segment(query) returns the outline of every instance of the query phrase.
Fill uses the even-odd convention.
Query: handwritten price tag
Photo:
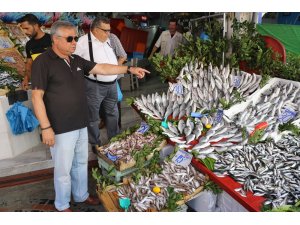
[[[223,110],[219,109],[218,110],[216,116],[214,119],[214,124],[217,124],[221,122],[223,118]]]
[[[241,76],[234,76],[233,83],[234,87],[239,87],[241,82]]]
[[[278,120],[282,123],[286,123],[295,117],[297,113],[290,109],[286,108],[285,108],[284,112],[278,117]]]
[[[179,96],[182,95],[183,95],[183,85],[178,83],[176,85],[175,83],[174,90],[175,94]]]
[[[143,134],[148,131],[150,127],[146,122],[142,121],[141,124],[140,128],[136,131],[140,133]]]
[[[190,164],[193,156],[190,154],[180,149],[179,149],[173,158],[172,159],[172,163],[173,161],[176,165],[180,165],[186,167]]]

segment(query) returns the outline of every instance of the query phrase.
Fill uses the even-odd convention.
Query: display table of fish
[[[166,145],[166,141],[159,137],[155,134],[148,132],[144,134],[137,131],[133,133],[120,140],[112,142],[104,146],[98,147],[98,156],[100,157],[110,164],[115,165],[119,171],[123,171],[132,167],[137,163],[133,156],[134,152],[143,150],[145,146],[149,147],[153,146],[153,151],[146,158],[149,160],[152,156],[154,151],[158,151],[162,149]]]
[[[131,206],[129,211],[138,211],[140,212],[149,210],[150,208],[154,208],[159,211],[165,208],[169,195],[167,189],[169,187],[174,188],[174,191],[178,193],[182,193],[184,197],[183,201],[177,203],[182,204],[189,200],[203,189],[204,184],[207,178],[201,173],[195,170],[193,166],[181,167],[183,166],[176,165],[172,162],[164,162],[162,165],[163,169],[161,174],[153,174],[149,177],[142,176],[137,183],[131,181],[129,185],[123,185],[117,188],[120,199],[125,197],[131,199]],[[157,191],[153,188],[159,188],[159,191]]]
[[[289,135],[287,135],[275,144],[274,142],[262,143],[255,145],[246,145],[241,148],[236,148],[223,153],[219,158],[215,165],[215,173],[219,176],[229,175],[242,184],[243,184],[243,189],[236,189],[242,196],[246,197],[245,194],[248,190],[253,192],[257,196],[263,196],[267,199],[264,205],[270,205],[274,208],[287,204],[294,205],[300,198],[300,138]]]
[[[256,125],[262,122],[267,122],[267,127],[265,130],[263,135],[260,140],[263,141],[268,138],[272,138],[278,141],[278,126],[282,123],[286,122],[289,120],[293,121],[299,118],[300,104],[300,83],[281,79],[277,78],[274,78],[270,81],[270,85],[266,86],[251,99],[247,102],[229,110],[224,113],[229,116],[233,122],[237,124],[238,126],[243,127],[247,130],[248,134],[251,134],[255,128]],[[234,113],[236,107],[240,112]]]
[[[222,108],[225,106],[221,102],[231,104],[236,104],[249,96],[258,89],[261,79],[261,75],[252,75],[241,71],[230,70],[229,66],[222,68],[215,67],[214,70],[210,64],[206,70],[203,66],[196,61],[195,62],[185,66],[177,78],[177,83],[169,83],[169,88],[168,92],[161,95],[157,93],[149,94],[147,96],[141,95],[141,97],[135,99],[134,104],[141,112],[155,119],[161,120],[170,118],[178,120],[189,116],[194,112],[214,109],[218,108]]]

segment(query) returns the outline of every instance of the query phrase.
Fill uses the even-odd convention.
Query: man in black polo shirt
[[[96,74],[98,73],[106,75],[120,74],[129,72],[135,74],[140,78],[144,77],[146,70],[135,67],[119,66],[107,64],[98,64],[86,60],[76,55],[72,55],[76,47],[77,36],[75,27],[70,22],[56,21],[51,28],[52,47],[42,54],[33,62],[32,73],[32,100],[35,113],[40,123],[42,133],[43,143],[51,147],[50,149],[54,163],[54,183],[56,195],[55,198],[55,206],[58,211],[71,211],[70,206],[70,197],[72,192],[75,202],[84,202],[88,204],[99,204],[98,198],[89,197],[87,185],[88,141],[87,127],[88,123],[87,101],[85,91],[84,73]]]
[[[16,21],[21,25],[21,27],[24,31],[27,36],[31,38],[26,44],[26,53],[27,57],[26,61],[25,72],[24,78],[22,82],[22,89],[27,90],[29,81],[31,76],[31,71],[32,63],[35,58],[42,53],[47,50],[47,48],[51,47],[52,43],[51,38],[49,34],[43,32],[40,27],[40,23],[38,19],[35,15],[31,14],[27,14]]]

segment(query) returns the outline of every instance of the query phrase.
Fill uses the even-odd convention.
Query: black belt
[[[86,76],[85,77],[86,79],[92,82],[101,84],[106,85],[110,85],[115,83],[117,79],[116,79],[113,81],[109,82],[105,82],[92,79]]]

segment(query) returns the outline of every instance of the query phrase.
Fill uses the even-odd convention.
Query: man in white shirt
[[[88,104],[89,118],[89,124],[88,128],[89,136],[89,142],[92,146],[94,152],[97,147],[101,145],[100,139],[99,122],[99,114],[100,104],[103,108],[107,131],[107,135],[109,139],[119,133],[118,118],[119,117],[117,104],[118,98],[116,80],[118,75],[110,76],[104,76],[100,74],[94,74],[86,76],[86,88]],[[98,17],[92,22],[90,34],[92,46],[92,51],[93,61],[97,63],[106,63],[118,65],[118,61],[110,42],[109,38],[110,32],[110,20],[104,17]],[[88,33],[79,39],[75,53],[87,60],[91,60]]]
[[[179,45],[182,41],[183,39],[182,34],[176,31],[177,25],[177,20],[173,19],[172,18],[169,22],[168,30],[162,32],[160,36],[152,50],[151,54],[150,54],[149,58],[153,57],[153,55],[157,50],[160,46],[160,49],[161,47],[160,54],[164,56],[169,55],[173,56],[174,52],[174,51]]]

